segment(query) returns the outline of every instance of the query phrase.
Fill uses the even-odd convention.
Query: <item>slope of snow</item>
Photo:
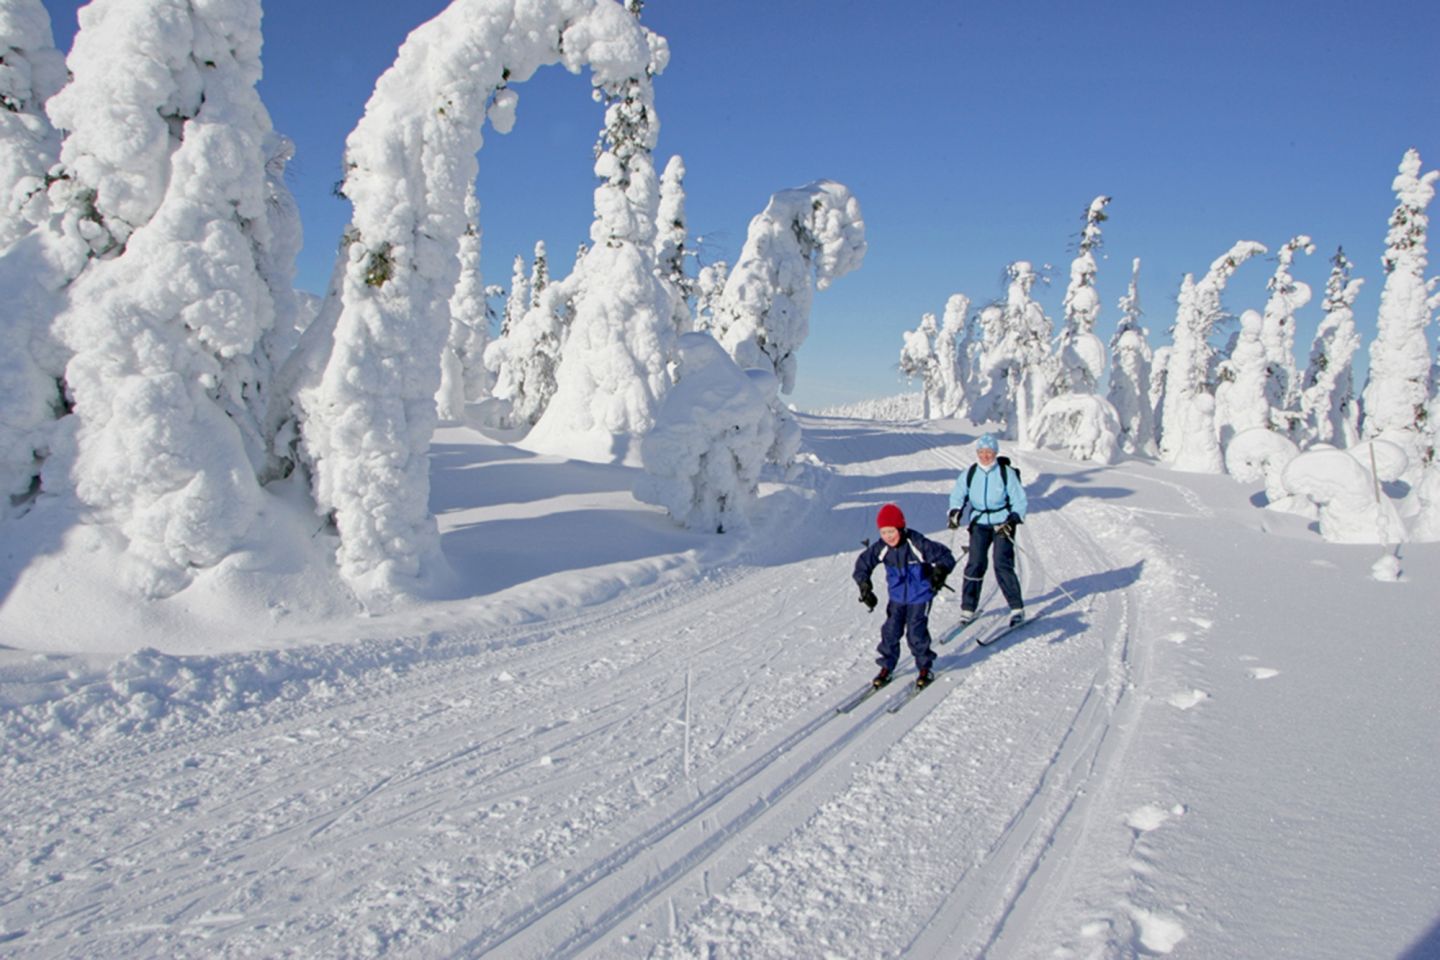
[[[1021,576],[1034,622],[983,648],[1003,603],[940,653],[940,680],[897,713],[886,712],[900,683],[841,716],[832,707],[870,677],[880,618],[857,603],[849,570],[881,502],[897,501],[917,527],[945,541],[946,498],[976,431],[957,421],[902,425],[804,418],[811,469],[794,485],[765,485],[748,539],[690,534],[630,496],[636,470],[533,456],[452,427],[432,450],[432,500],[447,557],[462,577],[450,599],[380,619],[338,615],[287,635],[233,624],[224,648],[157,645],[130,631],[104,651],[8,630],[0,664],[0,952],[9,957],[471,956],[516,957],[1426,957],[1440,952],[1440,723],[1436,691],[1439,548],[1406,545],[1398,583],[1371,578],[1380,547],[1324,544],[1304,518],[1257,509],[1259,487],[1132,462],[1080,465],[1046,453],[1017,454],[1033,507],[1021,534]],[[953,624],[957,605],[946,599],[932,613],[937,637]],[[84,580],[68,585],[76,608],[96,599]]]

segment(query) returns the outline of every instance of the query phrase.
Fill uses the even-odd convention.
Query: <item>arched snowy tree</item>
[[[1139,257],[1132,262],[1132,275],[1127,293],[1119,302],[1121,316],[1110,345],[1111,373],[1107,396],[1120,422],[1119,445],[1124,454],[1155,457],[1156,447],[1154,433],[1153,402],[1149,396],[1153,358],[1146,331],[1141,322],[1142,314],[1138,290]]]
[[[64,372],[73,407],[73,447],[47,464],[47,475],[64,468],[90,514],[125,535],[137,583],[150,595],[166,595],[188,584],[191,569],[215,564],[240,544],[261,508],[257,473],[267,470],[272,449],[261,428],[272,374],[260,340],[275,324],[293,329],[292,259],[299,225],[279,181],[289,146],[276,136],[255,88],[260,76],[261,14],[259,0],[239,0],[223,5],[177,4],[163,0],[98,0],[81,10],[80,27],[68,63],[74,79],[47,104],[51,120],[67,134],[50,194],[52,206],[70,209],[97,256],[70,288],[56,328],[74,354]]]
[[[1213,349],[1208,341],[1216,323],[1224,314],[1221,298],[1224,288],[1239,266],[1252,257],[1267,252],[1262,244],[1242,240],[1215,261],[1198,284],[1188,273],[1182,282],[1173,334],[1173,343],[1166,362],[1160,423],[1160,450],[1162,458],[1177,468],[1194,472],[1220,472],[1222,465],[1214,435],[1214,405],[1210,382]],[[1202,425],[1212,433],[1209,438],[1187,436],[1189,431],[1201,429]],[[1203,409],[1190,410],[1200,397],[1204,398]]]
[[[1255,310],[1245,310],[1240,319],[1240,328],[1234,337],[1229,356],[1218,364],[1215,394],[1215,424],[1218,441],[1223,451],[1235,435],[1256,428],[1272,428],[1272,411],[1267,395],[1268,375],[1273,369],[1268,359],[1264,336],[1268,329],[1266,319]]]
[[[1311,301],[1312,292],[1308,285],[1295,279],[1290,272],[1295,255],[1300,252],[1313,253],[1315,248],[1309,236],[1299,235],[1287,242],[1277,253],[1277,266],[1266,287],[1270,292],[1264,309],[1261,336],[1265,354],[1265,393],[1270,428],[1295,440],[1299,439],[1301,415],[1299,409],[1300,382],[1295,357],[1295,313]]]
[[[1107,218],[1103,210],[1112,200],[1104,195],[1095,198],[1088,208],[1077,255],[1070,266],[1070,278],[1063,302],[1064,318],[1058,345],[1059,372],[1049,391],[1052,396],[1066,393],[1095,394],[1104,371],[1104,345],[1093,333],[1100,310],[1100,301],[1095,285],[1097,269],[1094,251],[1100,247],[1102,239],[1100,226]]]
[[[741,367],[773,370],[785,395],[793,390],[797,367],[797,352],[807,336],[814,291],[826,289],[832,281],[861,266],[866,251],[864,222],[858,202],[845,186],[829,181],[820,181],[808,186],[774,193],[764,211],[751,220],[740,259],[730,275],[712,321],[712,332]]]
[[[1309,443],[1325,443],[1344,448],[1352,446],[1358,439],[1358,409],[1355,401],[1353,377],[1353,359],[1360,346],[1360,338],[1355,325],[1353,305],[1364,281],[1360,278],[1350,279],[1351,263],[1340,248],[1336,251],[1327,285],[1324,306],[1325,316],[1316,332],[1302,386],[1300,406],[1304,421],[1305,440]]]
[[[434,518],[429,514],[429,444],[436,422],[434,396],[440,380],[439,358],[449,329],[448,303],[459,275],[458,246],[466,227],[464,199],[477,174],[483,124],[488,115],[504,130],[513,120],[517,96],[513,88],[543,66],[560,62],[575,74],[588,64],[596,90],[613,100],[634,89],[648,103],[649,73],[664,64],[665,46],[613,0],[456,0],[436,17],[410,34],[393,64],[379,80],[363,117],[347,141],[344,194],[354,206],[350,240],[345,250],[332,348],[321,375],[300,390],[303,434],[318,507],[333,517],[341,537],[337,559],[342,573],[369,603],[380,606],[429,582],[444,569]],[[624,219],[631,206],[614,180],[597,191],[597,206]]]
[[[54,47],[50,18],[39,0],[8,0],[0,5],[0,288],[6,292],[0,307],[0,518],[11,499],[25,497],[38,485],[40,466],[49,448],[52,428],[64,405],[58,383],[67,355],[51,334],[50,322],[59,305],[56,293],[83,264],[85,246],[77,237],[70,258],[61,255],[67,244],[34,229],[47,215],[46,174],[59,154],[60,138],[44,112],[44,103],[66,82],[64,59]]]
[[[1418,480],[1418,471],[1435,456],[1426,422],[1432,362],[1426,332],[1431,313],[1426,282],[1428,217],[1426,210],[1434,194],[1440,170],[1421,174],[1421,158],[1414,148],[1406,152],[1392,185],[1397,197],[1397,205],[1390,219],[1383,262],[1386,276],[1381,296],[1377,334],[1370,346],[1369,378],[1363,394],[1363,436],[1387,438],[1405,450]]]

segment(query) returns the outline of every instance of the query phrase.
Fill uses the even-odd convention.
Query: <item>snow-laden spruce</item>
[[[1349,277],[1352,265],[1341,249],[1337,249],[1327,283],[1323,306],[1325,315],[1315,334],[1300,396],[1305,438],[1309,443],[1326,443],[1341,447],[1351,447],[1359,438],[1359,412],[1354,391],[1353,359],[1360,347],[1360,337],[1356,328],[1353,306],[1364,280]]]
[[[565,282],[567,299],[574,304],[569,334],[555,374],[556,392],[523,444],[531,450],[593,461],[638,461],[637,441],[654,425],[656,413],[670,382],[676,337],[674,290],[658,276],[655,247],[658,187],[652,156],[659,130],[651,78],[663,70],[669,58],[665,42],[630,19],[639,39],[622,75],[598,84],[597,94],[607,102],[605,125],[596,148],[595,175],[604,181],[595,189],[591,246]]]
[[[1221,297],[1229,280],[1244,261],[1267,251],[1263,245],[1252,241],[1240,241],[1215,261],[1198,284],[1189,273],[1182,281],[1171,349],[1165,360],[1159,423],[1161,457],[1177,469],[1195,472],[1219,473],[1224,469],[1214,431],[1215,402],[1210,390],[1211,365],[1214,351],[1207,341],[1217,321],[1224,315]]]
[[[49,448],[51,431],[63,405],[58,382],[65,356],[50,333],[50,322],[57,308],[56,292],[72,277],[53,239],[33,230],[46,214],[45,177],[59,154],[60,138],[44,111],[44,104],[67,80],[63,58],[54,47],[50,18],[39,0],[6,0],[0,4],[0,288],[6,292],[0,308],[0,505],[29,493],[38,481],[40,465]],[[78,254],[69,258],[73,271],[83,262],[83,243],[69,244]]]
[[[27,205],[44,192],[46,175],[58,156],[61,138],[45,114],[44,103],[66,83],[64,57],[55,49],[50,18],[40,0],[7,0],[0,4],[0,250],[4,250],[32,228],[33,222],[25,213]]]
[[[1231,339],[1227,357],[1216,366],[1217,382],[1215,390],[1215,419],[1216,437],[1223,449],[1236,435],[1257,427],[1270,428],[1272,424],[1272,408],[1266,392],[1272,367],[1269,362],[1265,337],[1267,323],[1263,315],[1254,310],[1246,310],[1241,314],[1238,330]]]
[[[420,587],[444,569],[434,520],[429,511],[428,450],[437,418],[434,398],[440,384],[440,358],[449,330],[449,301],[460,275],[459,243],[467,228],[465,197],[476,178],[486,116],[503,132],[514,120],[518,96],[512,88],[543,66],[561,62],[574,74],[589,65],[595,87],[615,99],[622,87],[640,89],[639,99],[648,105],[649,74],[664,65],[665,46],[613,0],[457,0],[407,38],[394,63],[378,81],[361,120],[347,141],[343,193],[354,205],[343,261],[332,348],[322,372],[301,390],[303,433],[318,509],[333,517],[341,538],[337,559],[343,576],[376,605]],[[631,204],[613,180],[597,191],[597,206],[623,220]]]
[[[1430,401],[1432,360],[1426,333],[1431,313],[1426,282],[1428,209],[1440,171],[1433,170],[1422,175],[1420,154],[1413,149],[1406,152],[1392,185],[1398,202],[1389,222],[1386,252],[1382,259],[1386,276],[1381,296],[1376,337],[1371,341],[1369,355],[1369,378],[1363,394],[1363,433],[1366,438],[1380,437],[1398,444],[1408,453],[1416,482],[1420,468],[1433,457],[1433,440],[1426,426],[1426,407]]]
[[[695,281],[685,273],[685,258],[689,256],[684,183],[686,172],[682,156],[675,155],[670,158],[661,177],[655,241],[657,265],[660,277],[670,286],[671,298],[674,306],[673,317],[678,334],[687,332],[694,326],[689,304],[694,295]]]
[[[1063,301],[1064,319],[1059,339],[1058,354],[1059,371],[1051,389],[1052,396],[1066,393],[1095,394],[1104,371],[1105,352],[1103,343],[1093,333],[1101,308],[1095,281],[1098,270],[1094,253],[1102,244],[1100,224],[1107,219],[1104,210],[1112,198],[1103,195],[1095,198],[1087,209],[1077,255],[1071,263],[1069,283]]]
[[[797,368],[797,352],[807,337],[814,294],[861,265],[866,251],[865,227],[859,203],[845,186],[831,181],[819,182],[773,194],[764,210],[751,220],[739,260],[731,273],[712,321],[712,333],[742,368],[768,369],[775,374],[785,395],[793,391]]]
[[[902,333],[902,346],[899,356],[898,367],[901,375],[907,378],[920,380],[922,391],[922,417],[926,419],[942,415],[944,389],[939,358],[935,349],[935,341],[939,334],[937,319],[933,313],[925,313],[916,329]]]
[[[967,358],[963,341],[968,327],[967,316],[971,300],[963,294],[953,294],[948,298],[935,347],[941,381],[941,416],[966,416],[968,405],[965,391],[967,380],[962,364]]]
[[[1299,252],[1314,253],[1315,247],[1309,236],[1299,235],[1287,242],[1277,253],[1277,266],[1267,285],[1270,294],[1264,307],[1261,337],[1265,353],[1265,396],[1270,427],[1294,439],[1300,438],[1299,376],[1295,358],[1295,314],[1311,300],[1312,292],[1309,285],[1295,279],[1291,273],[1294,257]]]
[[[436,396],[437,412],[441,419],[458,420],[463,417],[466,403],[481,400],[487,393],[487,373],[483,361],[489,338],[488,311],[480,262],[481,236],[479,221],[479,202],[472,185],[466,196],[467,227],[459,243],[460,276],[449,302],[450,328],[441,363],[441,384]]]
[[[57,452],[46,465],[46,487],[56,489],[62,470],[91,518],[119,530],[127,540],[137,584],[151,595],[166,595],[187,585],[192,569],[213,565],[237,547],[258,515],[262,498],[256,476],[270,468],[271,447],[262,433],[271,369],[260,340],[281,315],[284,328],[294,327],[293,258],[299,239],[294,207],[280,181],[290,145],[275,134],[255,88],[260,77],[261,15],[259,0],[229,0],[197,6],[160,0],[98,0],[81,10],[79,31],[67,63],[74,79],[47,104],[50,117],[67,134],[60,158],[64,176],[51,187],[51,204],[79,208],[94,259],[68,291],[68,304],[55,323],[72,356],[64,375],[73,406],[64,455]]]
[[[1153,403],[1149,395],[1153,364],[1153,357],[1146,330],[1142,324],[1138,284],[1140,258],[1134,258],[1132,265],[1132,275],[1127,292],[1119,301],[1121,316],[1110,344],[1111,371],[1107,398],[1116,412],[1120,425],[1119,446],[1126,454],[1153,457],[1157,452],[1154,427]]]
[[[743,526],[748,512],[757,497],[760,474],[775,439],[773,417],[762,389],[756,387],[752,374],[774,381],[773,375],[764,370],[742,371],[709,333],[690,333],[679,337],[678,382],[667,394],[655,426],[640,444],[644,473],[634,489],[639,500],[664,507],[676,521],[691,529],[719,533]]]
[[[982,312],[981,324],[988,328],[985,335],[986,347],[981,358],[981,378],[990,385],[981,396],[992,398],[972,415],[1000,421],[1023,448],[1033,446],[1031,427],[1046,399],[1049,384],[1053,381],[1052,322],[1030,292],[1039,278],[1030,261],[1015,261],[1006,269],[1009,278],[1006,301],[998,313],[989,308]],[[988,343],[998,334],[999,340],[992,348]]]
[[[507,421],[508,426],[527,429],[540,422],[557,390],[557,373],[573,320],[575,307],[570,292],[572,277],[562,281],[543,285],[531,306],[513,324],[507,335],[490,344],[486,352],[486,366],[499,371],[494,396],[509,402]]]

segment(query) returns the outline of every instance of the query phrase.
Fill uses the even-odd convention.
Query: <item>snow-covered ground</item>
[[[898,683],[844,716],[832,707],[869,680],[880,617],[858,604],[849,571],[880,503],[896,500],[916,527],[945,541],[945,499],[976,432],[963,422],[904,425],[805,417],[805,450],[814,457],[799,483],[764,487],[760,516],[746,537],[690,534],[630,495],[637,471],[530,455],[455,426],[440,431],[432,451],[432,499],[447,556],[463,579],[451,598],[387,617],[336,616],[286,631],[211,618],[216,639],[116,625],[102,645],[13,616],[0,653],[0,954],[9,957],[1136,957],[1432,957],[1440,955],[1440,654],[1440,546],[1404,547],[1398,583],[1370,576],[1381,548],[1325,544],[1304,519],[1256,508],[1257,486],[1130,461],[1108,468],[1043,453],[1018,454],[1033,510],[1021,533],[1022,577],[1034,623],[983,649],[970,633],[941,649],[939,681],[898,712],[886,712]],[[78,577],[67,585],[68,606],[102,617],[115,603]],[[956,603],[935,607],[936,635],[955,621]],[[2,583],[11,604],[28,595],[11,569]]]

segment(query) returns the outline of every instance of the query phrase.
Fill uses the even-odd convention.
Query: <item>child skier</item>
[[[957,562],[949,549],[906,527],[904,514],[893,502],[880,508],[876,519],[880,540],[859,554],[854,569],[854,578],[860,589],[860,601],[872,612],[879,603],[869,578],[877,565],[884,563],[888,590],[887,619],[882,626],[877,661],[881,669],[872,682],[878,688],[888,683],[898,661],[900,636],[904,633],[918,670],[917,687],[927,686],[933,679],[932,667],[935,659],[928,627],[928,617],[931,603]]]
[[[1011,610],[1010,626],[1023,623],[1025,617],[1023,597],[1014,564],[1016,531],[1027,511],[1027,498],[1017,469],[998,457],[998,440],[987,432],[976,441],[977,463],[958,476],[951,495],[948,525],[950,529],[959,528],[968,505],[970,544],[962,591],[961,623],[968,623],[976,617],[981,586],[993,547],[996,578]]]

